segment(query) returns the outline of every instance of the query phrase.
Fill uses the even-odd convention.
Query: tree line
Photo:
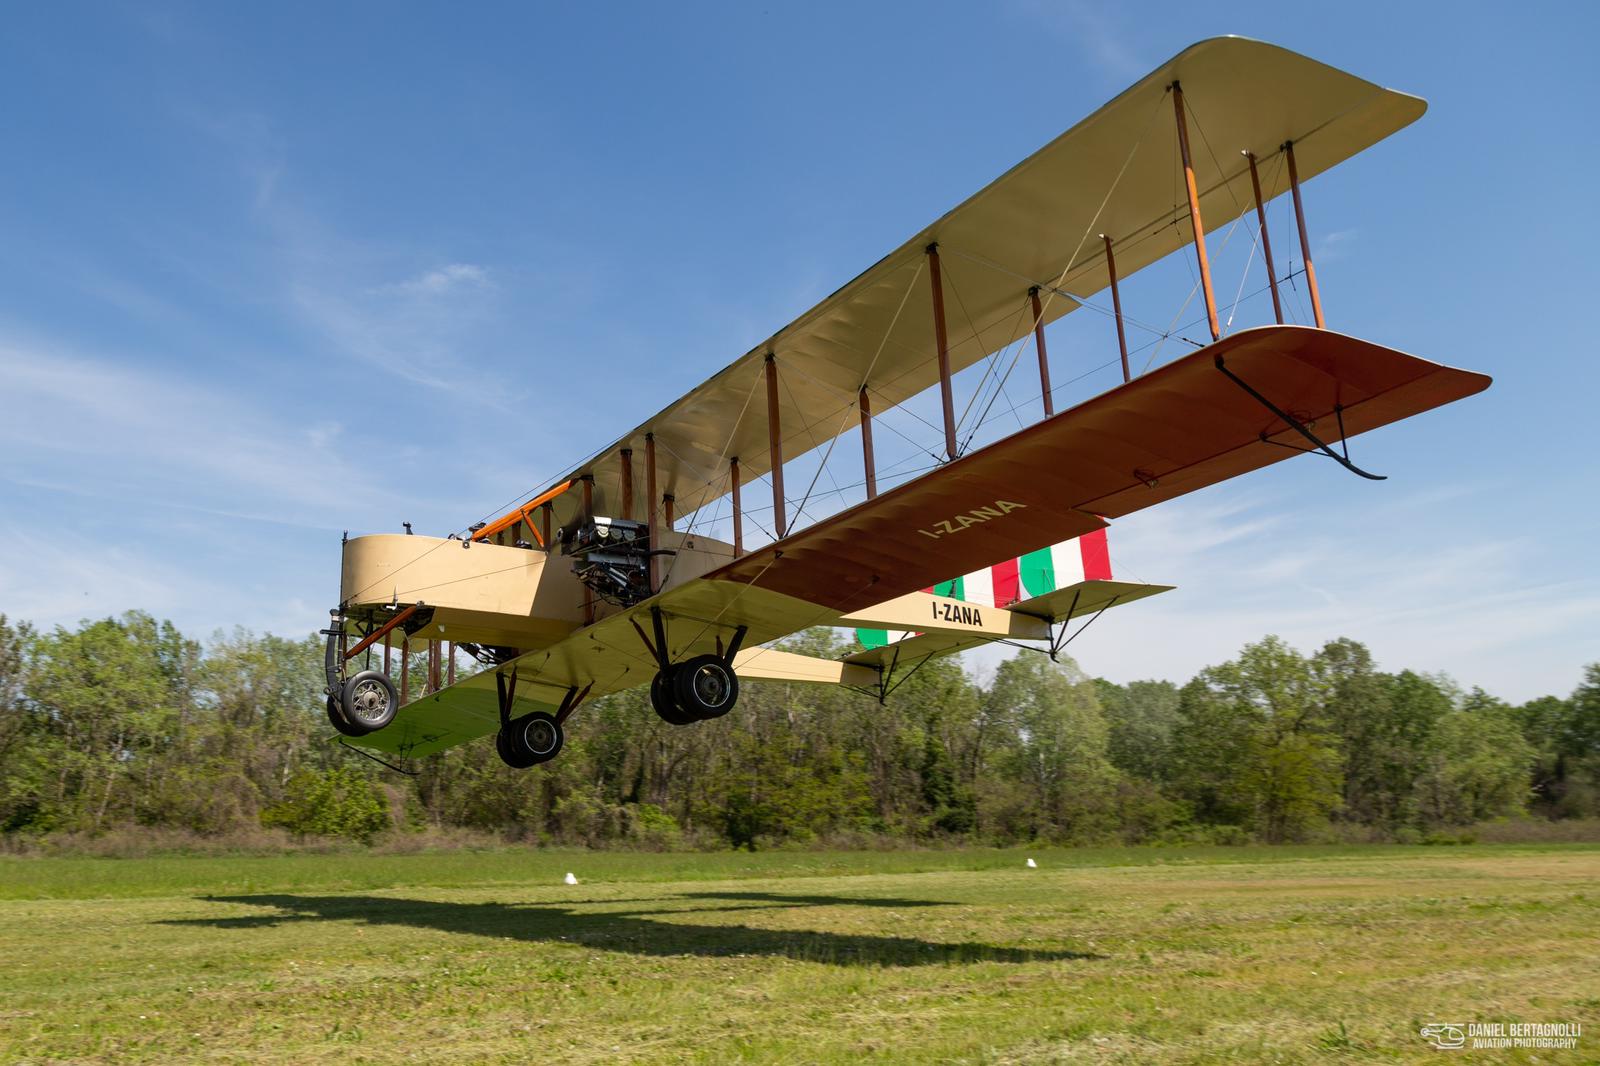
[[[1478,822],[1517,815],[1562,819],[1600,816],[1600,663],[1589,665],[1576,692],[1514,705],[1436,675],[1382,672],[1359,641],[1336,639],[1309,656],[1270,636],[1180,686],[1163,680],[1118,684],[1088,677],[1071,661],[1022,652],[979,681],[950,659],[929,661],[885,703],[843,688],[747,682],[734,714],[690,727],[671,727],[655,717],[642,690],[614,695],[579,710],[560,758],[531,772],[507,769],[485,741],[419,760],[413,777],[391,773],[338,745],[323,713],[322,643],[237,632],[203,644],[140,612],[41,633],[0,616],[0,834],[15,840],[152,826],[216,837],[273,826],[296,836],[370,839],[416,831],[468,829],[529,842],[656,847],[762,847],[827,842],[1284,842],[1331,838],[1415,840]],[[791,650],[836,657],[853,647],[831,630],[812,630],[786,643]]]

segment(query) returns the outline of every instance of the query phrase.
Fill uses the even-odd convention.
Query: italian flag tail
[[[1002,608],[1087,580],[1114,580],[1104,528],[936,585],[923,591],[983,606]],[[856,629],[856,635],[865,649],[881,647],[912,634],[878,629]]]

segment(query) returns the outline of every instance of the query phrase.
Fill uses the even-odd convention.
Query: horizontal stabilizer
[[[1105,609],[1172,590],[1174,586],[1103,580],[1091,580],[1077,583],[1013,605],[1009,610],[1015,614],[1027,615],[1058,623],[1094,615]],[[861,651],[846,657],[843,663],[891,670],[896,666],[911,666],[931,657],[952,654],[988,643],[994,638],[981,635],[946,632],[926,632]]]

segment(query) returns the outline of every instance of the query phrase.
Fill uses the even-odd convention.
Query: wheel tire
[[[678,706],[696,720],[708,720],[723,716],[733,708],[738,696],[739,687],[737,675],[721,657],[713,654],[706,654],[691,659],[675,668],[671,686]]]
[[[671,725],[680,726],[691,724],[697,719],[685,711],[677,702],[673,680],[676,674],[676,667],[658,673],[651,681],[650,691],[652,707],[661,719]]]
[[[508,731],[516,726],[517,722],[512,722],[496,733],[496,747],[498,755],[505,764],[514,769],[527,769],[534,765],[537,760],[515,748]]]
[[[352,727],[344,716],[339,695],[329,694],[326,699],[326,711],[329,722],[337,732],[348,737],[357,737],[366,735],[364,731],[358,731]]]
[[[564,745],[564,729],[552,714],[541,711],[535,711],[514,720],[509,725],[506,746],[510,753],[520,760],[527,759],[529,766],[549,761],[558,755]]]
[[[354,736],[364,735],[383,728],[392,722],[398,709],[399,699],[393,683],[383,672],[368,670],[354,675],[345,682],[340,695],[340,710]]]

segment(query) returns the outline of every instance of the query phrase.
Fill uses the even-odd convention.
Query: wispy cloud
[[[504,411],[513,401],[477,357],[501,317],[497,286],[488,266],[348,235],[312,206],[310,199],[296,194],[293,141],[270,116],[251,111],[210,114],[186,105],[181,113],[191,126],[220,147],[236,170],[249,197],[250,215],[266,239],[260,269],[268,280],[268,296],[319,347],[403,380],[478,405]]]
[[[1356,253],[1356,244],[1360,235],[1359,229],[1352,228],[1332,231],[1324,234],[1317,240],[1313,254],[1316,262],[1332,262]]]
[[[367,291],[376,295],[398,294],[410,296],[425,296],[440,295],[455,289],[466,287],[486,288],[491,286],[488,269],[478,265],[461,263],[452,263],[403,281],[379,286]]]
[[[1144,60],[1108,12],[1132,9],[1099,7],[1081,0],[1017,0],[1014,9],[1034,23],[1041,25],[1075,46],[1109,78],[1131,80],[1147,73],[1152,64]]]
[[[154,369],[138,368],[126,359],[86,356],[41,339],[0,336],[0,393],[6,397],[6,416],[0,419],[0,441],[8,459],[0,468],[36,484],[50,484],[52,465],[61,465],[67,483],[82,491],[142,491],[215,512],[281,518],[285,513],[337,522],[336,514],[384,495],[370,488],[370,475],[337,450],[338,424],[324,421],[307,427],[277,419],[238,397]]]
[[[1183,680],[1202,667],[1231,659],[1243,644],[1274,632],[1307,651],[1345,635],[1368,643],[1384,668],[1442,671],[1513,700],[1567,690],[1576,680],[1577,665],[1600,656],[1575,635],[1600,629],[1600,579],[1552,580],[1538,572],[1539,536],[1536,528],[1470,527],[1438,520],[1439,492],[1365,508],[1360,517],[1330,518],[1322,510],[1315,525],[1250,493],[1173,502],[1116,522],[1109,537],[1119,577],[1178,585],[1177,591],[1109,612],[1073,647],[1088,670],[1122,681],[1151,676]],[[1490,500],[1496,493],[1480,485],[1475,495]],[[1461,497],[1459,486],[1442,495]]]
[[[80,619],[117,614],[136,606],[160,617],[169,616],[195,602],[226,600],[223,589],[178,565],[166,565],[120,543],[91,539],[72,532],[45,538],[13,526],[0,528],[0,602],[11,617],[30,620],[37,626],[71,625]]]

